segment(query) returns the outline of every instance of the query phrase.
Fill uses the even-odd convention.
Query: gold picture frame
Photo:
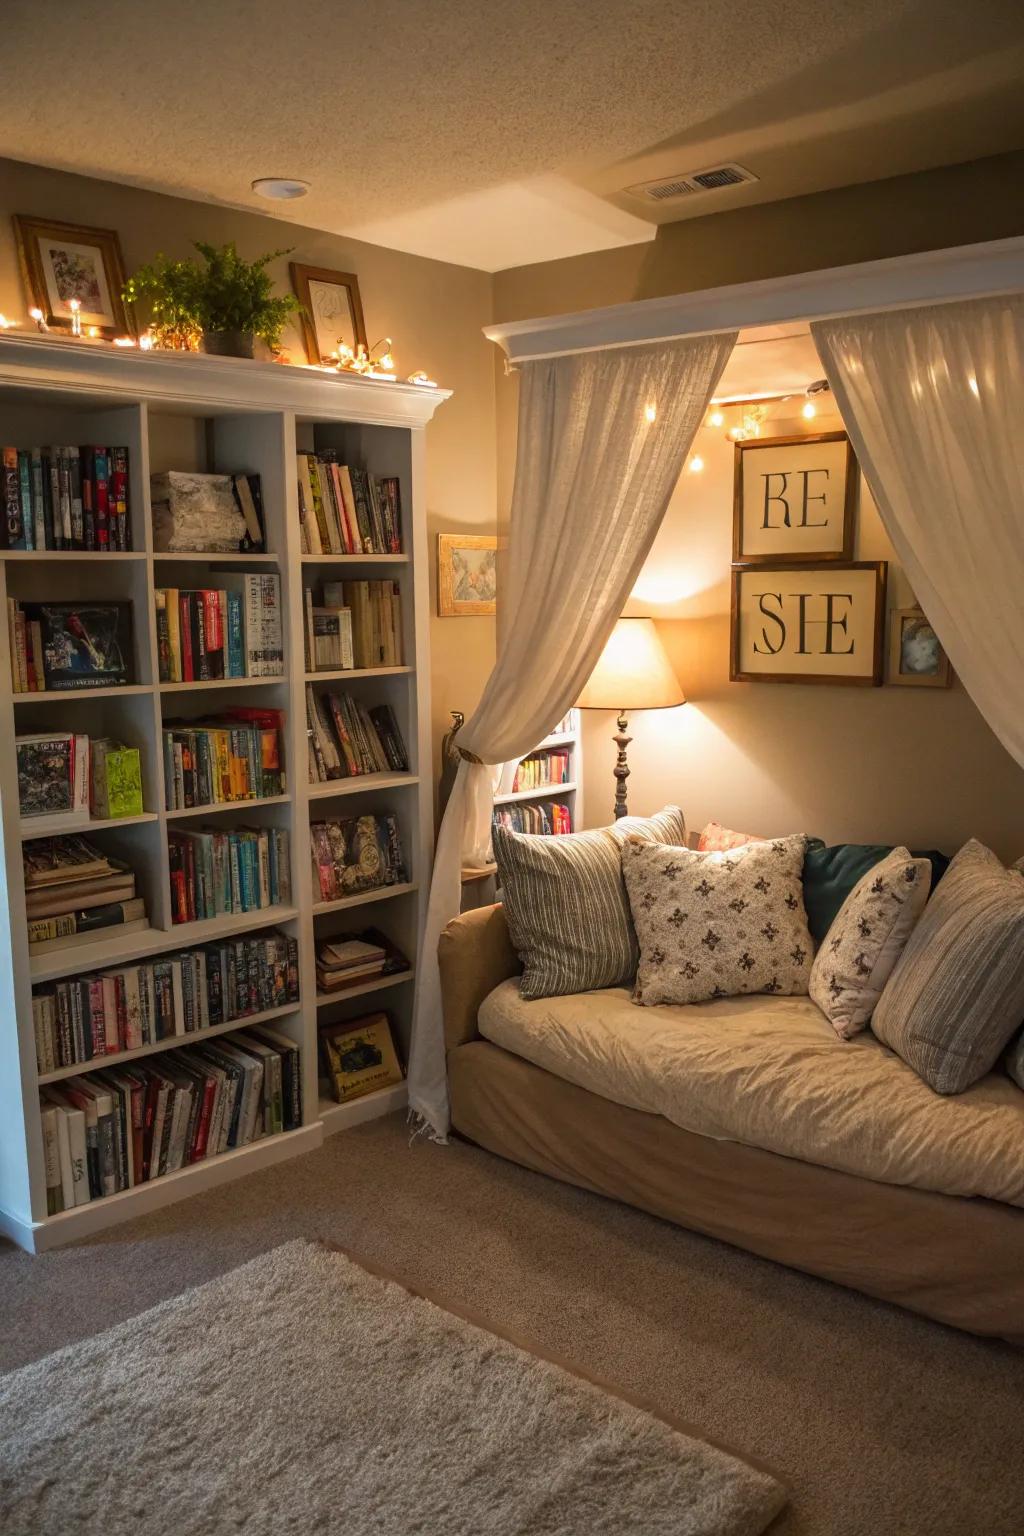
[[[125,264],[117,231],[16,214],[13,220],[19,259],[30,304],[40,310],[49,329],[71,333],[72,325],[71,299],[79,299],[79,318],[83,333],[94,327],[106,340],[127,333],[134,334],[135,328],[131,312],[122,297],[125,280]]]
[[[496,614],[496,554],[498,543],[497,537],[442,533],[438,535],[438,613],[440,617],[482,616]]]
[[[917,605],[908,608],[892,610],[890,617],[887,681],[892,685],[923,687],[948,688],[952,681],[952,671],[949,660],[923,610]]]
[[[359,345],[368,345],[357,275],[291,262],[289,268],[293,289],[302,306],[301,321],[308,363],[319,364],[336,351],[340,341],[345,341],[355,352]]]

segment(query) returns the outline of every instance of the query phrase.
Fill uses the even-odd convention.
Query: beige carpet
[[[535,1340],[545,1353],[571,1362],[770,1466],[790,1485],[790,1502],[771,1528],[771,1536],[1019,1536],[1024,1526],[1024,1355],[997,1343],[983,1342],[526,1172],[465,1145],[409,1144],[400,1116],[333,1137],[317,1152],[145,1218],[83,1245],[33,1259],[0,1245],[0,1368],[9,1369],[96,1333],[295,1237],[321,1236],[366,1257],[415,1285],[492,1321],[499,1330]]]
[[[24,1536],[135,1536],[139,1528],[154,1536],[279,1536],[284,1531],[394,1536],[693,1536],[760,1536],[786,1499],[774,1478],[477,1327],[319,1244],[294,1241],[93,1338],[0,1377],[0,1529]]]

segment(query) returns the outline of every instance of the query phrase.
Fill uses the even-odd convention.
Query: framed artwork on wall
[[[318,364],[336,351],[341,341],[356,351],[359,345],[368,346],[357,275],[292,262],[289,266],[293,289],[303,307],[301,318],[308,363]]]
[[[734,681],[878,686],[882,682],[887,562],[857,561],[816,566],[783,564],[733,567],[732,578],[730,679]]]
[[[78,300],[82,330],[94,327],[107,339],[135,330],[121,295],[125,282],[124,262],[117,231],[89,227],[19,215],[12,216],[21,267],[31,305],[39,309],[50,329],[70,331],[72,327],[72,300]]]
[[[733,560],[737,563],[849,561],[853,560],[857,465],[848,436],[843,431],[741,441],[735,446]]]
[[[893,610],[890,620],[888,683],[906,686],[950,687],[952,679],[952,670],[947,656],[921,607],[915,607]]]
[[[496,611],[496,554],[498,542],[496,537],[455,534],[438,534],[438,614],[442,617],[493,615]]]

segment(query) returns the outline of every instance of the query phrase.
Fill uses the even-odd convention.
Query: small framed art
[[[107,340],[135,329],[121,294],[125,283],[124,261],[117,232],[14,214],[13,221],[21,266],[31,305],[41,310],[47,325],[53,329],[72,330],[72,300],[78,300],[82,331],[94,326]]]
[[[882,681],[887,563],[862,561],[820,566],[763,565],[733,568],[732,581],[730,678],[734,681],[878,686]]]
[[[952,672],[948,658],[927,618],[921,609],[916,607],[893,610],[890,620],[888,683],[906,686],[950,687]]]
[[[738,442],[735,449],[733,561],[739,563],[850,561],[853,555],[857,465],[848,436],[843,431]]]
[[[438,534],[438,612],[441,617],[476,616],[496,613],[496,553],[499,541],[494,537],[453,534]]]
[[[319,364],[338,351],[339,343],[345,343],[355,351],[359,345],[368,346],[357,275],[290,262],[289,268],[294,291],[302,306],[301,318],[308,363]]]

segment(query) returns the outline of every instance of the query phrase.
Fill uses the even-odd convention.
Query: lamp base
[[[613,772],[616,782],[614,805],[614,816],[616,820],[628,815],[626,791],[626,781],[630,773],[627,758],[626,749],[633,739],[626,734],[628,723],[625,711],[620,711],[616,722],[618,730],[613,739],[617,748],[617,757]]]

